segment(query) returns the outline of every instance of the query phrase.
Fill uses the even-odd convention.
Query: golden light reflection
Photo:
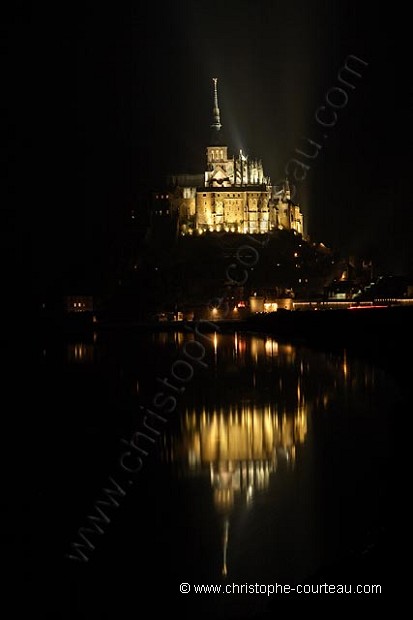
[[[246,337],[240,335],[238,341],[239,342],[238,347],[239,354],[242,356],[245,356],[246,351],[247,347],[246,342]]]
[[[214,361],[218,363],[218,347],[225,349],[225,345],[232,339],[233,356],[241,366],[246,366],[249,361],[253,361],[254,365],[267,364],[273,360],[280,364],[286,361],[291,365],[296,362],[296,348],[289,344],[281,343],[269,336],[265,337],[239,333],[236,332],[231,336],[220,334],[215,331],[210,340],[211,346],[211,352],[214,356]],[[197,340],[196,336],[185,333],[181,331],[172,332],[166,331],[161,331],[152,335],[153,341],[162,346],[174,344],[180,350],[187,340]]]
[[[347,355],[346,350],[344,350],[343,355],[343,362],[342,366],[343,370],[344,379],[347,379],[348,373]]]
[[[251,353],[254,360],[256,362],[258,361],[258,357],[261,357],[265,355],[265,349],[264,340],[261,338],[256,337],[252,336],[250,341],[251,343]]]
[[[200,473],[208,468],[214,504],[218,512],[227,513],[231,510],[238,496],[249,502],[256,491],[267,488],[270,475],[275,472],[281,461],[293,467],[296,457],[296,447],[305,443],[307,432],[307,408],[301,404],[294,413],[288,414],[275,411],[271,403],[259,408],[247,404],[236,410],[228,409],[224,412],[215,408],[201,411],[187,410],[183,416],[181,434],[173,438],[174,454],[187,472]]]
[[[223,543],[223,559],[222,574],[225,578],[226,577],[228,572],[227,567],[227,551],[228,547],[229,531],[229,521],[230,520],[226,519],[224,524]]]
[[[217,357],[218,343],[218,337],[217,332],[214,332],[213,339],[213,343],[215,362]]]
[[[218,345],[218,335],[216,331],[215,331],[213,335],[213,341],[215,350],[216,349]]]
[[[217,363],[216,383],[197,392],[180,419],[181,428],[168,438],[168,445],[163,456],[168,462],[176,464],[182,474],[208,481],[214,507],[221,519],[222,531],[222,574],[225,578],[228,573],[227,553],[231,522],[240,509],[247,510],[254,506],[257,495],[268,490],[273,475],[286,475],[293,470],[301,455],[300,450],[307,441],[310,412],[316,415],[320,409],[326,412],[341,392],[349,394],[360,385],[365,389],[374,384],[374,370],[364,364],[360,365],[346,354],[326,356],[313,365],[312,355],[266,336],[244,335],[236,332],[232,337],[215,333],[210,341]],[[233,373],[236,359],[236,367],[240,374]],[[218,344],[222,355],[217,358]]]
[[[94,344],[88,343],[79,342],[77,343],[69,343],[67,346],[67,359],[69,363],[83,364],[84,363],[90,363],[94,361]]]
[[[307,435],[308,410],[301,402],[293,412],[279,412],[271,402],[261,406],[244,403],[235,403],[224,408],[187,409],[182,417],[180,432],[171,438],[171,444],[165,454],[166,459],[183,467],[184,471],[192,476],[200,476],[207,473],[211,488],[214,507],[223,520],[222,547],[222,577],[228,577],[227,554],[229,539],[230,516],[236,504],[243,505],[247,508],[253,504],[255,495],[268,489],[271,477],[281,465],[289,469],[294,467],[297,456],[297,448],[305,443]]]
[[[174,335],[175,344],[176,344],[181,347],[182,345],[183,347],[184,339],[184,334],[180,331],[176,331]]]
[[[270,338],[268,338],[265,342],[265,355],[273,357],[277,356],[279,351],[278,342]]]

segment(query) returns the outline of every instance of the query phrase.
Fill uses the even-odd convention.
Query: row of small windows
[[[160,194],[159,196],[158,194],[154,197],[157,199],[168,199],[169,197],[169,195],[167,194],[163,195],[165,194]]]
[[[241,196],[241,194],[237,193],[239,194],[227,194],[226,197],[232,198],[236,197],[240,198]],[[204,192],[203,197],[205,197],[208,195],[205,193]]]

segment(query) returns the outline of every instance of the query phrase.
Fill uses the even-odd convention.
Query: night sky
[[[221,118],[230,147],[263,159],[265,173],[275,182],[283,178],[286,164],[311,139],[322,145],[297,190],[311,238],[345,253],[374,258],[383,270],[402,272],[412,271],[410,169],[412,137],[412,108],[408,19],[402,4],[392,3],[385,9],[373,4],[337,1],[206,2],[178,0],[165,6],[157,3],[85,3],[15,9],[3,22],[7,31],[6,105],[10,114],[7,129],[10,174],[8,188],[17,208],[17,224],[35,288],[49,285],[74,270],[103,275],[130,209],[141,208],[141,193],[160,186],[168,173],[203,172],[212,113],[212,77],[218,77]],[[337,73],[350,53],[368,63],[343,109],[337,111],[337,121],[325,139],[314,115],[330,88],[338,85]]]

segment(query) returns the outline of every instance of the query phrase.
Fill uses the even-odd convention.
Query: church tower
[[[224,145],[221,132],[222,126],[220,118],[220,111],[218,101],[218,78],[213,78],[213,121],[211,125],[211,134],[209,144],[207,147],[207,163],[208,171],[214,172],[215,168],[217,173],[216,180],[219,180],[222,186],[224,180],[229,181],[228,175],[226,170],[226,166],[222,167],[227,161],[227,153],[228,147]],[[206,176],[205,181],[208,182],[209,178]]]
[[[224,144],[222,133],[222,127],[218,96],[218,79],[213,77],[213,121],[211,125],[211,139],[206,151],[207,161],[203,188],[198,188],[196,199],[196,221],[195,226],[198,233],[220,231],[243,233],[261,233],[268,232],[271,228],[269,204],[271,196],[271,188],[268,180],[264,175],[261,160],[251,159],[240,150],[238,156],[228,157],[228,146]]]
[[[302,234],[302,215],[298,206],[292,203],[288,186],[282,188],[281,193],[278,187],[272,185],[269,177],[265,176],[262,159],[250,157],[241,150],[236,154],[229,156],[222,129],[218,92],[218,77],[213,77],[212,81],[213,87],[212,122],[210,126],[210,138],[206,150],[206,168],[203,175],[176,175],[170,193],[171,213],[176,214],[180,234],[201,234],[209,232],[228,232],[246,234],[264,234],[273,230],[286,228]]]

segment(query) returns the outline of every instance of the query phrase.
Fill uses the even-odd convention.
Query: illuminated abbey
[[[303,216],[298,205],[292,202],[287,178],[282,185],[271,185],[270,177],[265,175],[261,160],[249,158],[241,149],[237,155],[230,155],[222,138],[220,113],[218,98],[217,78],[213,78],[213,122],[211,126],[212,135],[206,150],[206,169],[203,175],[179,175],[170,177],[168,193],[162,196],[156,195],[156,199],[167,199],[169,213],[176,216],[180,234],[201,234],[207,232],[221,231],[250,234],[266,233],[278,229],[293,230],[303,235]]]

